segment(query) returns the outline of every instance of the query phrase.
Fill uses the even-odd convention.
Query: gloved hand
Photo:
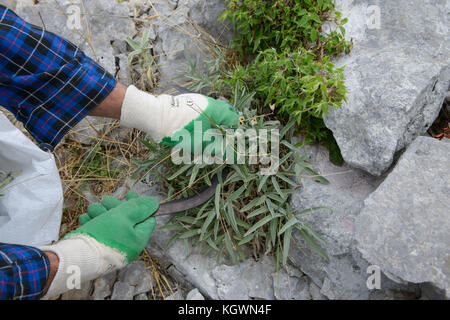
[[[140,197],[132,191],[127,194],[125,203],[120,201],[113,197],[105,197],[102,203],[95,203],[89,206],[88,213],[80,216],[81,227],[70,233],[54,245],[41,247],[41,250],[54,252],[59,258],[58,270],[45,297],[51,297],[56,296],[68,290],[67,285],[67,280],[73,273],[73,266],[78,267],[81,277],[81,283],[94,279],[102,275],[121,268],[136,259],[144,249],[147,244],[156,224],[155,218],[150,216],[159,208],[158,202],[150,197]]]
[[[192,145],[192,150],[203,150],[209,142],[197,141],[194,140],[194,121],[196,120],[201,122],[203,133],[215,125],[219,125],[228,127],[237,126],[239,122],[239,115],[234,108],[224,101],[218,100],[198,94],[184,94],[175,96],[167,95],[154,96],[142,91],[131,85],[127,89],[122,106],[120,121],[122,126],[139,129],[149,134],[153,140],[164,145],[173,146],[177,145],[178,139],[173,139],[177,132],[183,129],[190,133]]]

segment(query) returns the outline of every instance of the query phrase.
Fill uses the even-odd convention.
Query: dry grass
[[[113,194],[123,182],[135,169],[132,159],[143,159],[149,156],[147,151],[138,140],[138,136],[143,138],[144,134],[133,130],[127,131],[126,141],[120,141],[108,135],[109,132],[114,130],[118,126],[115,122],[109,126],[101,136],[97,137],[89,136],[92,142],[89,146],[71,138],[76,131],[71,132],[65,140],[54,151],[64,190],[65,208],[62,223],[66,225],[60,236],[78,227],[78,216],[85,212],[90,201],[96,198],[100,200],[103,196]],[[85,196],[86,191],[94,197]]]
[[[141,254],[138,260],[141,260],[145,262],[147,270],[148,270],[155,281],[156,287],[151,286],[151,290],[149,294],[153,300],[165,300],[167,296],[168,296],[174,293],[174,281],[168,276],[166,271],[159,260],[155,258],[150,256],[146,249]]]

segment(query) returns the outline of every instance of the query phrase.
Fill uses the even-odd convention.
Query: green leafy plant
[[[296,119],[297,125],[297,132],[303,136],[306,142],[323,142],[330,152],[330,160],[339,166],[344,161],[332,133],[325,125],[322,118],[322,114],[328,112],[329,107],[338,108],[345,99],[346,90],[344,84],[342,69],[333,70],[333,64],[329,61],[323,65],[315,61],[312,52],[301,51],[287,54],[279,54],[273,49],[268,49],[257,56],[254,63],[246,66],[230,63],[223,50],[215,49],[216,57],[205,62],[206,67],[203,73],[199,72],[198,61],[193,61],[189,53],[185,50],[187,65],[181,77],[191,80],[190,90],[201,91],[206,94],[218,97],[223,96],[234,102],[233,88],[237,85],[245,86],[248,91],[252,91],[255,100],[254,107],[261,113],[276,110],[283,124],[290,118]],[[282,115],[291,115],[288,119]]]
[[[144,177],[161,183],[168,191],[168,200],[191,196],[205,186],[210,185],[215,174],[219,179],[215,196],[199,208],[183,212],[173,216],[164,228],[176,231],[168,245],[178,238],[184,240],[187,248],[194,243],[202,253],[215,252],[219,260],[225,253],[238,263],[250,254],[257,256],[263,253],[275,253],[279,262],[286,263],[290,247],[293,240],[292,234],[296,229],[300,236],[319,254],[326,259],[326,254],[320,246],[325,242],[313,229],[302,220],[302,216],[324,208],[312,208],[297,213],[288,202],[289,196],[299,188],[304,175],[314,176],[319,182],[328,183],[326,179],[318,175],[298,152],[298,148],[289,142],[293,132],[295,120],[290,121],[286,126],[282,126],[279,121],[273,119],[273,114],[258,115],[257,109],[252,107],[254,92],[248,92],[244,86],[237,84],[233,94],[233,105],[242,115],[241,128],[252,128],[258,132],[262,129],[280,129],[279,171],[273,175],[261,175],[262,164],[250,164],[249,158],[245,157],[245,163],[229,165],[221,164],[194,164],[174,165],[171,160],[171,149],[158,146],[150,141],[142,141],[154,154],[151,159],[138,162],[139,168],[135,173],[135,177]],[[222,180],[222,171],[227,167],[228,175]]]
[[[344,40],[345,32],[343,26],[348,19],[341,19],[341,12],[335,11],[334,0],[279,0],[275,1],[253,0],[228,0],[228,10],[222,15],[221,20],[229,19],[233,24],[234,30],[236,35],[233,47],[242,53],[242,58],[271,48],[294,51],[298,48],[315,51],[316,56],[331,55],[337,55],[350,50],[352,44]],[[334,23],[335,27],[326,33],[322,31],[324,23]]]
[[[274,1],[252,0],[228,0],[228,9],[221,18],[230,20],[233,24],[236,35],[227,58],[222,60],[225,65],[220,70],[234,70],[214,85],[216,91],[221,88],[223,82],[230,82],[231,88],[238,79],[244,81],[250,90],[256,91],[256,98],[261,100],[261,107],[274,107],[286,121],[292,117],[297,119],[299,130],[308,142],[324,142],[334,150],[338,147],[331,133],[325,126],[322,118],[329,108],[339,108],[345,99],[346,91],[342,68],[336,69],[330,59],[350,51],[352,43],[345,40],[345,32],[344,25],[348,19],[341,19],[341,13],[335,10],[333,0],[284,0]],[[338,162],[340,154],[331,158]],[[324,24],[328,24],[327,31],[324,31]]]
[[[150,29],[143,31],[143,35],[140,42],[135,40],[128,37],[126,40],[128,44],[132,47],[133,51],[128,55],[128,65],[132,66],[136,63],[139,65],[146,77],[145,77],[141,77],[141,87],[145,89],[145,78],[149,83],[150,89],[154,88],[155,83],[154,81],[156,74],[155,75],[156,64],[151,51],[153,47],[150,43],[150,37],[149,39]]]

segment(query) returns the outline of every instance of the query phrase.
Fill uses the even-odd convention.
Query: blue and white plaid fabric
[[[9,9],[0,5],[0,105],[11,111],[37,141],[42,149],[52,151],[66,133],[107,97],[116,84],[115,78],[93,60],[87,56],[68,40],[26,22]]]
[[[50,272],[50,263],[48,257],[40,250],[34,247],[6,244],[0,243],[0,300],[31,300],[40,298],[43,294]]]
[[[107,97],[116,84],[116,79],[97,63],[88,57],[73,44],[65,39],[26,22],[4,6],[0,5],[0,105],[12,112],[17,119],[21,121],[43,150],[52,151],[67,132]],[[41,250],[32,247],[6,244],[0,243],[0,299],[37,299],[42,296],[50,272],[49,259]]]

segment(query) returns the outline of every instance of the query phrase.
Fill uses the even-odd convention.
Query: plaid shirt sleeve
[[[43,294],[50,272],[50,263],[48,258],[43,251],[36,248],[27,246],[6,244],[0,243],[0,300],[30,300],[39,299]]]
[[[116,79],[101,66],[87,56],[76,46],[67,40],[50,32],[26,22],[6,7],[0,5],[0,105],[11,111],[37,141],[43,150],[52,151],[68,131],[81,120],[111,92],[116,83]]]

